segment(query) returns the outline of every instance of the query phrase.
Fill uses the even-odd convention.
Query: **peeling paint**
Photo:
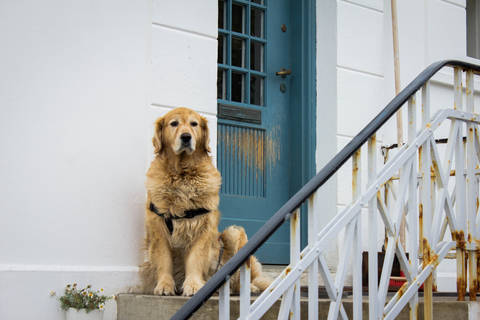
[[[271,132],[267,135],[266,144],[265,143],[266,147],[267,158],[270,163],[270,167],[274,167],[277,163],[277,162],[282,156],[282,149],[278,137],[281,133],[282,129],[280,126],[276,126],[271,129]]]
[[[264,197],[265,165],[265,157],[264,153],[265,147],[265,131],[256,129],[239,127],[228,125],[219,124],[218,129],[218,146],[219,156],[218,166],[223,178],[223,183],[221,189],[222,194],[246,196]]]
[[[298,228],[297,225],[299,222],[299,210],[297,209],[290,219],[291,227],[290,226],[291,234],[291,239],[296,239],[296,232]],[[296,244],[291,244],[291,246],[294,246]]]
[[[455,238],[457,242],[457,247],[462,248],[460,249],[465,250],[466,246],[465,236],[463,230],[455,232]]]
[[[458,296],[457,301],[465,301],[466,286],[465,281],[465,280],[461,278],[457,278],[457,294]]]
[[[476,297],[478,287],[478,283],[477,279],[473,279],[471,282],[471,284],[469,290],[469,295],[470,301],[475,301],[477,300]]]
[[[422,252],[423,255],[423,241],[420,239],[423,239],[423,205],[421,202],[419,205],[419,252]]]
[[[286,276],[291,272],[291,268],[289,267],[288,266],[285,270],[285,276]]]
[[[423,246],[423,251],[422,249],[423,255],[423,264],[424,268],[429,264],[432,262],[433,258],[431,255],[432,253],[430,245],[427,239],[423,238],[422,242]]]

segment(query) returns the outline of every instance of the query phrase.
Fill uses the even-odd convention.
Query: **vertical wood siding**
[[[264,154],[265,136],[265,131],[263,130],[241,127],[223,124],[218,124],[218,168],[222,176],[222,181],[221,194],[228,195],[252,197],[265,197],[265,192],[264,182],[265,180],[265,158]]]

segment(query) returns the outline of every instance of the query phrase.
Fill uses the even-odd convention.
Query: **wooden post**
[[[396,0],[391,0],[392,27],[393,39],[394,61],[395,87],[395,92],[397,96],[401,92],[400,69],[399,47],[398,38],[398,28],[397,11]],[[396,114],[397,128],[397,142],[399,150],[403,145],[403,128],[402,109],[399,109]],[[400,241],[403,247],[406,248],[405,235],[405,212],[402,212],[402,218],[400,228]]]

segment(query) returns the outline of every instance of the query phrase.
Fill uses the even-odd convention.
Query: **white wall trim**
[[[383,79],[385,75],[381,74],[375,73],[357,69],[355,68],[345,66],[341,65],[338,65],[337,68],[340,69],[350,71],[361,74],[372,76],[376,78]]]
[[[48,272],[139,272],[139,266],[92,266],[70,265],[0,265],[0,272],[29,272],[33,271],[37,272],[41,271]]]
[[[383,10],[378,8],[372,7],[374,6],[369,6],[365,4],[360,3],[352,1],[353,0],[341,0],[342,2],[347,3],[363,8],[367,9],[381,13],[383,13]]]
[[[190,34],[191,35],[195,35],[201,37],[206,38],[217,41],[217,36],[213,36],[211,35],[193,31],[176,27],[170,26],[155,22],[154,23],[153,21],[152,26],[157,27],[159,27],[184,33]]]
[[[465,8],[466,6],[466,1],[464,0],[439,0],[439,1],[447,3],[461,8]]]

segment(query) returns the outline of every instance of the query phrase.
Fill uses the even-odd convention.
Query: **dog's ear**
[[[208,126],[208,122],[206,118],[205,117],[201,117],[201,126],[203,133],[203,142],[204,150],[210,153],[211,153],[211,150],[209,146],[210,140],[210,136]]]
[[[159,155],[162,147],[162,133],[164,124],[164,120],[162,116],[161,118],[157,119],[155,123],[155,128],[154,135],[152,139],[153,144],[154,148],[154,153]]]

